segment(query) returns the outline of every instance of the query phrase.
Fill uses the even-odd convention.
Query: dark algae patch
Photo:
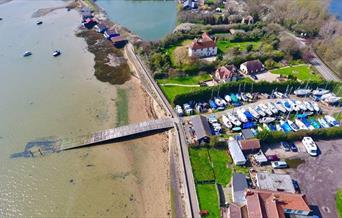
[[[298,159],[290,159],[286,160],[287,163],[290,168],[294,168],[295,169],[301,164],[305,162],[305,160],[297,158]]]
[[[85,30],[78,33],[77,34],[78,37],[83,37],[86,41],[88,45],[88,50],[95,55],[95,75],[97,79],[103,82],[108,82],[113,85],[122,84],[129,80],[131,73],[128,65],[123,55],[122,51],[114,47],[111,42],[103,37],[103,35],[96,32],[92,30]]]

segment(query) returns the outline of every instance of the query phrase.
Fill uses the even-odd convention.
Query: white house
[[[188,55],[191,57],[198,57],[200,58],[205,57],[216,56],[217,54],[217,48],[216,44],[213,39],[211,39],[207,33],[203,33],[201,39],[194,39],[188,49]]]

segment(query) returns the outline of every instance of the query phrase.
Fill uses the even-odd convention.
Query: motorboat
[[[260,114],[255,111],[252,107],[249,107],[248,110],[256,120],[257,119],[260,117]]]
[[[253,120],[254,118],[254,116],[247,110],[243,108],[241,108],[241,111],[244,113],[248,120]]]
[[[182,107],[180,105],[176,105],[175,107],[175,111],[178,115],[179,116],[183,116],[184,114]]]
[[[255,110],[260,116],[266,116],[266,113],[258,106],[257,107],[256,105]]]
[[[309,111],[314,112],[314,108],[313,107],[310,103],[311,102],[306,101],[303,101],[304,105],[306,106]]]
[[[285,133],[293,131],[292,130],[292,129],[289,124],[285,121],[284,120],[280,120],[280,124],[282,129],[283,129]]]
[[[271,110],[264,104],[260,103],[262,104],[259,104],[259,106],[267,115],[272,116],[273,114]]]
[[[236,112],[237,116],[240,121],[244,123],[248,122],[248,120],[246,116],[241,109],[238,109]]]
[[[293,122],[291,120],[287,120],[288,125],[289,125],[294,132],[295,132],[299,131],[299,127]]]
[[[312,107],[313,107],[315,112],[320,112],[320,108],[317,102],[311,102]]]
[[[262,123],[264,124],[262,125],[264,130],[270,131],[270,129],[266,123]]]
[[[193,110],[189,104],[185,103],[184,105],[183,103],[183,108],[186,114],[188,115],[192,115],[193,114]]]
[[[334,127],[338,127],[339,126],[339,122],[333,117],[329,115],[325,115],[324,118],[330,125]]]
[[[288,112],[292,112],[294,109],[293,110],[293,105],[289,103],[289,102],[285,100],[284,102],[283,100],[283,105]]]
[[[311,122],[309,122],[306,118],[302,118],[301,120],[309,130],[314,130],[315,129],[313,125],[312,126]]]
[[[309,120],[309,121],[315,129],[317,129],[321,128],[321,126],[318,121],[316,121],[312,116]]]
[[[280,92],[276,91],[273,93],[276,98],[284,98],[284,94]]]
[[[305,111],[307,110],[307,108],[303,102],[298,100],[295,100],[295,104],[299,106],[300,110]]]
[[[227,103],[231,102],[231,97],[229,95],[225,95],[224,99],[225,99]]]
[[[323,128],[329,128],[330,126],[328,122],[323,118],[319,118],[317,119],[320,124]]]
[[[233,126],[229,119],[226,115],[222,115],[222,119],[224,126],[228,128],[229,129],[231,129]]]
[[[286,113],[287,110],[286,109],[283,105],[282,102],[278,101],[275,103],[275,107],[279,110],[277,111],[281,111],[282,113]]]
[[[43,23],[43,21],[38,21],[37,20],[36,25],[42,25]]]
[[[288,101],[292,106],[295,112],[296,111],[297,112],[301,110],[299,105],[297,105],[295,101],[291,100],[288,100]]]
[[[228,119],[230,120],[233,125],[237,126],[241,126],[241,123],[232,113],[228,112],[227,115]]]
[[[31,56],[32,54],[32,52],[30,51],[25,51],[23,55],[25,57]]]
[[[209,100],[209,104],[212,109],[215,110],[216,110],[218,106],[216,104],[213,100]]]
[[[295,119],[295,122],[294,120],[295,124],[300,128],[298,129],[304,130],[308,130],[308,127],[299,119]]]
[[[60,56],[61,55],[61,51],[60,50],[56,50],[51,54],[55,57]]]
[[[324,89],[320,88],[315,90],[314,91],[313,89],[312,94],[316,96],[321,96],[329,93],[331,91],[329,90]]]
[[[310,89],[298,89],[294,91],[294,94],[299,97],[307,96],[307,95],[311,94],[312,90]]]
[[[251,93],[247,92],[249,93],[246,93],[246,97],[250,100],[247,101],[252,102],[253,100],[253,95],[252,97]]]
[[[270,123],[276,120],[276,118],[272,117],[264,117],[258,120],[260,121],[258,122],[263,123]]]
[[[276,130],[279,131],[284,131],[281,127],[281,125],[279,124],[274,125],[276,126]]]
[[[277,108],[276,108],[272,102],[268,102],[267,105],[269,109],[270,109],[273,114],[277,114],[279,112]]]

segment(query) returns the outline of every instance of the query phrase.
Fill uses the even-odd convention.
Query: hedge
[[[272,82],[272,83],[265,81],[256,82],[250,81],[243,81],[231,82],[216,86],[203,88],[192,92],[178,95],[175,98],[173,104],[177,105],[181,105],[187,102],[194,101],[203,101],[207,102],[209,100],[214,96],[220,95],[222,97],[227,94],[232,93],[236,93],[240,91],[266,93],[272,93],[273,90],[277,90],[281,92],[285,92],[287,88],[291,88],[294,90],[301,87],[305,87],[306,85],[312,89],[315,89],[319,87],[328,88],[326,89],[334,90],[334,88],[342,85],[342,83],[340,82],[313,81],[305,82],[294,81],[290,81],[280,82]]]
[[[307,130],[299,130],[301,131],[287,133],[279,131],[271,132],[267,131],[263,131],[258,133],[257,138],[263,143],[273,143],[283,141],[296,141],[301,140],[306,136],[312,137],[315,140],[324,140],[331,139],[342,138],[342,127],[334,127],[330,128],[323,129]]]

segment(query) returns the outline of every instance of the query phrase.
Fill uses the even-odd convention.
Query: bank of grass
[[[120,89],[117,89],[116,109],[116,127],[126,125],[128,124],[128,100],[127,91],[124,89],[119,88]]]
[[[314,68],[313,70],[311,66],[305,64],[301,64],[301,65],[292,66],[276,69],[270,71],[274,74],[277,74],[286,76],[291,75],[297,77],[298,79],[303,81],[308,80],[313,80],[317,81],[322,80],[321,76],[317,73],[315,73]]]
[[[261,41],[256,41],[238,42],[231,42],[227,40],[218,40],[217,45],[218,48],[220,52],[225,53],[227,53],[230,49],[235,48],[239,48],[241,52],[246,50],[248,45],[252,45],[253,46],[253,50],[255,50],[259,49],[260,45],[261,45]]]
[[[189,87],[171,86],[165,86],[161,85],[160,87],[163,92],[167,98],[170,103],[173,103],[176,96],[178,95],[192,92],[202,88],[203,87]]]
[[[215,176],[214,173],[209,157],[208,153],[208,149],[204,148],[198,149],[190,148],[189,151],[190,159],[194,176],[196,181],[210,181],[215,180]]]
[[[209,74],[199,74],[201,75],[190,76],[180,77],[176,77],[164,79],[160,79],[156,81],[160,84],[176,84],[193,85],[197,85],[201,82],[203,81],[210,80],[211,78]]]
[[[339,189],[336,194],[336,203],[337,213],[340,218],[342,218],[342,189]]]
[[[230,182],[232,174],[232,169],[227,167],[227,166],[230,161],[230,156],[229,158],[225,150],[213,149],[209,149],[209,153],[211,161],[213,165],[214,175],[215,173],[216,182],[225,186]]]
[[[196,187],[199,203],[200,209],[203,210],[207,210],[209,214],[208,214],[207,218],[215,218],[220,217],[219,204],[218,194],[217,192],[216,185],[214,184],[197,184]]]
[[[176,44],[169,46],[166,50],[167,53],[170,58],[170,59],[172,66],[176,67],[180,67],[178,63],[179,61],[175,55],[175,50],[178,49],[186,49],[186,46],[190,44],[193,41],[191,40],[184,40],[182,41],[181,41]],[[185,61],[184,59],[183,61]]]

